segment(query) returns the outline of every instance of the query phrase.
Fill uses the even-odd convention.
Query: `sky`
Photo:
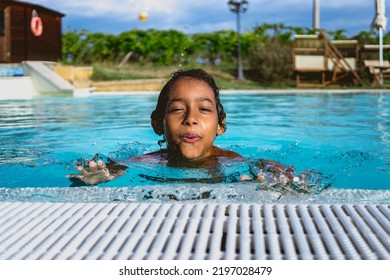
[[[99,32],[116,34],[133,29],[156,29],[161,30],[176,29],[187,34],[209,32],[229,29],[236,30],[236,15],[230,11],[227,4],[228,0],[80,0],[21,0],[23,1],[41,5],[65,14],[63,21],[64,31],[86,29],[92,32]],[[265,23],[277,24],[282,23],[289,26],[312,27],[313,0],[249,0],[248,10],[241,17],[241,32],[252,31],[255,26]],[[342,29],[346,30],[346,35],[351,36],[355,35],[362,31],[370,31],[370,26],[375,14],[375,0],[321,0],[320,5],[320,28],[333,31]],[[137,18],[141,12],[145,12],[149,15],[147,21],[141,21]],[[390,0],[387,0],[386,7],[390,18]]]

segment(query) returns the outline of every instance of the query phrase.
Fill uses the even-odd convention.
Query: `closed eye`
[[[185,110],[182,108],[173,108],[168,110],[170,111],[168,112],[179,112]]]

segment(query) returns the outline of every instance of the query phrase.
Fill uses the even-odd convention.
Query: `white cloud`
[[[94,16],[100,16],[115,17],[122,16],[126,17],[130,15],[138,15],[140,12],[145,11],[152,14],[156,13],[173,16],[177,13],[190,9],[194,6],[199,6],[199,4],[186,0],[182,1],[174,0],[166,0],[162,1],[158,0],[105,0],[101,1],[95,0],[84,0],[80,1],[58,0],[54,2],[50,0],[35,0],[35,3],[43,5],[47,7],[51,7],[56,10],[75,15]],[[218,0],[209,0],[215,2]]]
[[[48,7],[52,7],[60,11],[75,13],[82,15],[105,15],[110,16],[131,14],[146,11],[152,13],[158,12],[159,13],[172,16],[180,16],[180,14],[190,14],[191,11],[201,9],[228,10],[227,0],[209,0],[205,1],[183,0],[96,0],[84,0],[80,1],[76,0],[33,0],[34,3],[41,4]],[[266,0],[249,0],[249,9],[254,9],[259,11],[278,10],[288,13],[290,7],[298,9],[312,9],[313,0],[276,0],[272,1]],[[374,0],[342,0],[324,0],[320,1],[320,8],[329,8],[333,9],[338,8],[342,9],[374,7]],[[386,5],[390,6],[390,1],[387,1]]]
[[[228,10],[227,0],[79,0],[30,0],[30,1],[53,9],[66,14],[65,20],[67,24],[71,23],[70,18],[77,19],[77,25],[72,28],[83,28],[81,22],[92,28],[94,18],[98,17],[101,22],[103,18],[108,27],[113,22],[120,22],[127,23],[136,21],[140,12],[145,11],[149,14],[149,20],[142,25],[148,28],[163,29],[177,29],[190,32],[206,32],[224,29],[235,29],[235,16]],[[242,17],[242,24],[243,30],[248,30],[256,24],[269,23],[283,23],[296,26],[311,27],[312,8],[313,0],[249,0],[248,12]],[[374,0],[321,0],[320,5],[321,27],[336,29],[364,30],[367,24],[359,25],[365,22],[370,22],[374,15]],[[390,0],[386,3],[390,13]]]

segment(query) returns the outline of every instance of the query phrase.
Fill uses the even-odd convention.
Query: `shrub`
[[[255,79],[270,81],[284,80],[292,77],[293,72],[291,43],[282,43],[277,40],[272,39],[265,41],[259,41],[255,42],[254,46],[250,49],[249,54],[249,63],[250,67]]]

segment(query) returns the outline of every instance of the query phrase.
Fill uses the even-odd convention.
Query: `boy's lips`
[[[183,142],[189,143],[193,143],[199,140],[200,138],[200,136],[195,134],[183,134],[185,135],[181,135],[181,137],[180,137]]]

